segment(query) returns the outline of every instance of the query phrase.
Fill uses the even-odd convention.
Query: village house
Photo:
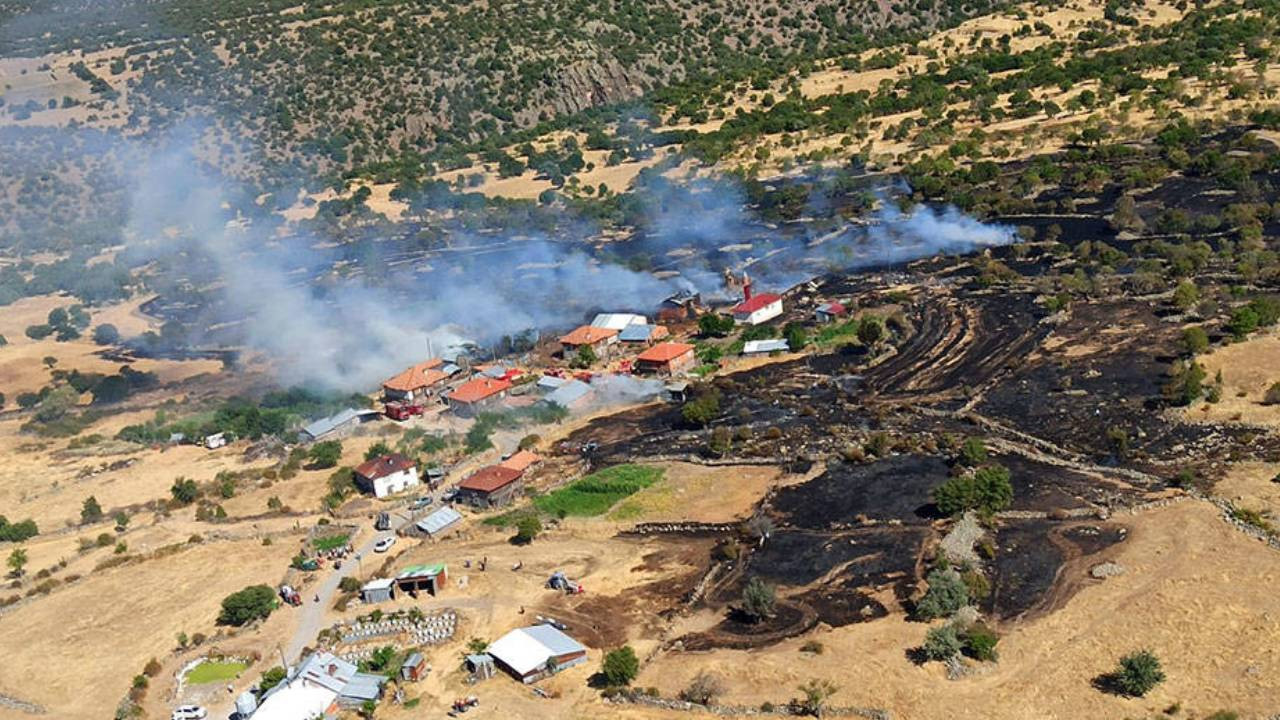
[[[540,624],[529,627],[512,630],[490,645],[485,652],[500,666],[522,682],[528,684],[586,662],[586,649],[574,639],[549,624]]]
[[[838,301],[834,301],[820,304],[815,310],[815,320],[819,323],[829,323],[844,317],[848,314],[848,310],[844,304]]]
[[[379,499],[419,485],[420,479],[414,462],[397,452],[368,460],[354,469],[355,484],[364,492],[371,493]]]
[[[752,294],[750,283],[745,283],[744,288],[744,300],[732,308],[732,314],[736,323],[748,325],[757,325],[768,321],[781,315],[783,311],[782,296],[772,293]]]
[[[519,450],[498,464],[499,466],[511,469],[521,473],[525,473],[532,467],[538,464],[542,461],[542,457],[532,451],[526,450]]]
[[[484,409],[493,406],[505,398],[512,386],[510,380],[481,376],[472,379],[460,385],[447,396],[448,405],[454,413],[464,416],[472,416]]]
[[[325,716],[335,716],[342,711],[360,707],[367,701],[378,701],[388,678],[380,675],[359,672],[356,666],[329,653],[321,651],[312,654],[285,679],[266,693],[259,703],[248,690],[238,698],[235,704],[240,717],[256,720],[305,720]]]
[[[619,330],[611,328],[604,328],[588,325],[584,325],[559,338],[563,353],[565,359],[571,359],[577,355],[583,347],[589,347],[599,359],[608,355],[610,350],[618,341]]]
[[[482,468],[461,481],[457,487],[458,492],[457,501],[479,507],[493,507],[507,505],[518,495],[523,486],[523,472],[511,468],[495,465]]]
[[[687,343],[671,342],[665,342],[654,345],[637,356],[635,364],[636,371],[640,373],[653,373],[665,375],[676,375],[687,371],[695,365],[696,361],[695,346]]]
[[[600,313],[595,316],[590,324],[593,327],[617,330],[621,331],[630,326],[648,324],[648,319],[641,315],[628,313]]]
[[[425,400],[448,379],[449,375],[442,370],[443,360],[436,358],[410,367],[383,383],[383,402],[400,402],[410,404],[420,404]]]
[[[701,306],[701,298],[699,294],[688,290],[683,290],[665,299],[658,310],[657,318],[660,323],[677,323],[693,319],[698,313]]]

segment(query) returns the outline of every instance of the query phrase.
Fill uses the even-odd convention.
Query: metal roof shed
[[[420,530],[433,537],[441,534],[462,521],[462,515],[452,507],[442,507],[427,516],[416,524]]]
[[[568,409],[592,392],[591,388],[588,384],[578,380],[571,380],[547,395],[545,401],[555,404]]]
[[[372,603],[385,602],[394,599],[395,580],[388,578],[374,579],[361,587],[361,598],[366,603]]]
[[[789,350],[789,345],[787,340],[783,339],[772,339],[770,340],[757,340],[745,342],[742,352],[743,355],[779,352],[785,352]]]
[[[523,682],[530,683],[566,668],[586,661],[586,648],[553,626],[543,624],[513,630],[496,641],[485,651],[507,668]]]

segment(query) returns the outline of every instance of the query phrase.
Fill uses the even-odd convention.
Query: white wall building
[[[364,492],[371,493],[378,499],[421,485],[417,469],[413,461],[396,452],[367,461],[354,469],[356,483]]]

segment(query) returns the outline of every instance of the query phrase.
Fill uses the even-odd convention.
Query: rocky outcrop
[[[593,107],[620,102],[637,98],[644,92],[643,73],[627,68],[613,57],[596,60],[583,60],[567,64],[544,79],[549,86],[546,92],[550,112],[557,115],[575,114]]]

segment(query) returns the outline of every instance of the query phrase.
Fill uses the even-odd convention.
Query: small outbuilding
[[[398,589],[415,596],[423,590],[435,596],[448,583],[447,566],[442,563],[414,565],[407,567],[396,576],[395,583]]]
[[[789,344],[787,340],[779,338],[777,339],[755,340],[745,342],[742,352],[743,355],[751,355],[768,354],[776,352],[785,352],[789,351]]]
[[[483,680],[493,677],[496,673],[494,658],[490,655],[486,653],[468,654],[465,660],[467,669],[476,680]]]
[[[462,515],[452,507],[443,507],[426,516],[423,520],[416,523],[417,528],[432,538],[439,537],[459,527],[462,520]]]
[[[819,323],[829,323],[845,317],[848,313],[848,309],[843,303],[836,301],[820,304],[815,310],[815,320]]]
[[[551,625],[542,624],[512,630],[493,643],[486,651],[497,663],[523,683],[532,683],[576,665],[586,662],[586,648],[575,640]]]
[[[595,316],[590,324],[592,327],[612,329],[617,331],[621,331],[628,327],[647,325],[648,319],[642,315],[627,313],[600,313]]]
[[[361,598],[363,602],[371,604],[390,601],[394,599],[395,587],[395,580],[388,578],[381,578],[370,581],[361,587]]]
[[[407,681],[418,681],[425,677],[429,671],[429,667],[420,653],[414,651],[405,661],[401,667],[400,672],[401,679]]]
[[[543,401],[557,405],[568,410],[572,410],[585,402],[592,395],[592,390],[589,384],[576,379],[569,379],[544,397]]]
[[[301,441],[312,442],[331,435],[341,435],[360,424],[374,420],[382,416],[378,411],[367,409],[360,410],[348,408],[331,416],[314,421],[303,428],[300,432]]]

